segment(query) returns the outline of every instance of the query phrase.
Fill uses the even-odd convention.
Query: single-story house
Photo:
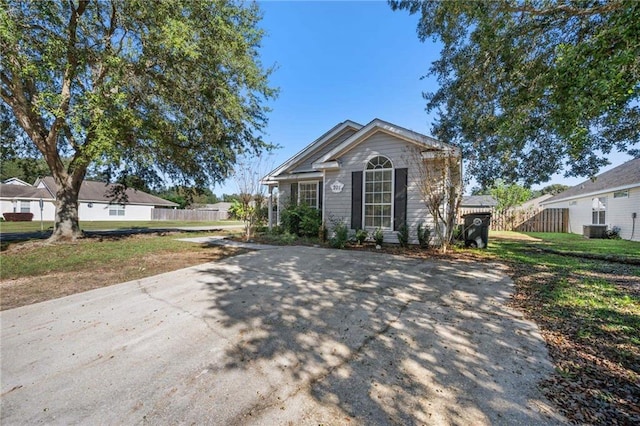
[[[497,200],[493,196],[489,195],[471,195],[469,196],[463,196],[460,203],[460,208],[473,209],[484,209],[490,212],[497,204]]]
[[[353,231],[363,229],[371,231],[379,228],[383,229],[385,242],[397,242],[397,232],[404,223],[408,226],[412,243],[417,241],[416,227],[421,223],[431,227],[432,219],[428,214],[420,189],[422,172],[418,168],[431,167],[435,170],[435,158],[442,156],[454,157],[459,164],[460,152],[458,148],[441,142],[435,139],[379,119],[375,119],[364,126],[349,120],[339,123],[267,175],[261,180],[269,189],[269,226],[280,222],[280,212],[289,204],[305,203],[309,206],[320,210],[323,219],[329,229],[340,221]],[[272,214],[273,192],[276,187],[278,191],[276,217]],[[459,170],[454,179],[460,179]]]
[[[540,196],[533,199],[527,201],[516,207],[516,209],[523,210],[532,211],[536,211],[542,209],[542,203],[552,197],[553,195],[549,194],[545,194]]]
[[[113,184],[86,180],[82,183],[79,193],[79,202],[78,213],[80,221],[137,220],[146,221],[152,219],[152,212],[154,208],[173,208],[179,205],[139,190],[127,188],[125,192],[127,200],[121,203],[113,201]],[[38,200],[43,199],[42,220],[53,221],[55,218],[55,195],[58,188],[52,176],[37,179],[34,185],[24,185],[13,178],[10,182],[1,184],[0,191],[0,199],[1,213],[11,212],[34,213],[34,220],[39,220],[41,211]]]
[[[584,226],[597,225],[605,226],[609,228],[620,227],[620,237],[629,240],[640,241],[640,221],[638,217],[640,213],[640,158],[636,158],[573,187],[542,202],[544,208],[569,208],[569,232],[583,234]]]

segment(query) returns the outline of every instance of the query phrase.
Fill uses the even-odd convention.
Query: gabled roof
[[[535,198],[527,201],[523,203],[520,207],[520,208],[524,209],[528,209],[539,208],[540,205],[548,199],[552,197],[552,195],[550,194],[545,194]]]
[[[439,141],[430,137],[407,129],[376,118],[369,123],[341,144],[317,160],[317,165],[335,160],[375,133],[379,132],[383,132],[427,149],[446,150],[452,150],[457,152],[457,148]]]
[[[115,184],[106,184],[103,182],[85,180],[82,184],[79,193],[79,201],[90,202],[112,202]],[[179,205],[169,201],[136,189],[128,188],[125,191],[127,201],[123,204],[153,205],[151,206],[172,207]],[[57,191],[57,186],[52,176],[48,176],[37,180],[36,185],[42,183],[50,194],[54,197]]]
[[[289,159],[265,176],[262,180],[266,182],[270,178],[278,175],[290,168],[301,162],[305,159],[312,155],[324,146],[328,142],[341,133],[346,129],[351,128],[355,130],[360,130],[363,126],[360,124],[350,120],[346,120],[343,122],[339,123],[304,148],[295,155]]]
[[[9,184],[25,186],[33,186],[28,183],[16,177],[15,177],[7,179],[2,183],[7,184]]]
[[[493,207],[497,205],[497,200],[493,196],[489,195],[472,195],[470,196],[463,196],[461,202],[460,207]]]
[[[44,198],[42,199],[52,200],[53,198],[47,190],[34,187],[30,185],[12,184],[2,183],[4,184],[0,184],[0,198],[33,199],[37,199]]]
[[[592,180],[587,180],[556,195],[544,201],[542,204],[546,204],[571,198],[577,198],[589,195],[617,190],[621,190],[636,186],[640,186],[640,157],[626,162],[612,169],[597,176]]]
[[[449,150],[458,153],[458,148],[438,141],[430,137],[401,127],[379,119],[375,119],[364,126],[349,120],[338,124],[263,178],[261,182],[265,184],[285,178],[290,175],[301,176],[303,172],[308,177],[322,176],[320,171],[313,171],[337,166],[336,160],[341,156],[375,133],[383,132],[424,148],[426,151]],[[294,168],[303,163],[308,164],[308,159],[312,159],[312,170],[306,170],[306,165],[298,170]],[[345,133],[345,129],[352,129],[353,134]],[[340,134],[344,140],[340,140]]]

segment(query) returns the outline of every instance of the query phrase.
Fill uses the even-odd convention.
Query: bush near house
[[[301,204],[299,205],[291,205],[284,209],[281,214],[281,226],[285,232],[303,237],[306,236],[313,237],[317,236],[322,225],[321,212],[305,204]]]
[[[3,215],[4,219],[8,222],[28,222],[33,220],[33,213],[3,213]]]

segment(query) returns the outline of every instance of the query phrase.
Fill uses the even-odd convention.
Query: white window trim
[[[123,217],[127,214],[126,213],[125,205],[117,204],[110,204],[108,207],[108,215],[111,217]],[[116,213],[117,214],[111,214],[112,210],[113,207],[114,211],[118,212],[122,211],[124,213],[120,214]]]
[[[613,192],[613,199],[625,198],[629,198],[629,191],[628,189],[626,190],[622,190]],[[615,195],[617,194],[621,194],[621,195],[617,196]],[[622,194],[620,193],[624,193]]]
[[[384,231],[393,231],[394,227],[395,189],[395,167],[391,158],[382,154],[376,154],[370,156],[364,164],[364,169],[362,187],[362,229],[367,230],[373,230],[378,229],[378,227],[366,226],[366,217],[365,213],[366,209],[366,177],[368,171],[383,170],[391,170],[391,204],[390,227],[379,227]],[[391,164],[391,169],[374,169],[368,170],[367,167],[370,161],[376,157],[385,157]]]
[[[297,198],[298,204],[301,204],[301,185],[310,185],[315,184],[316,186],[316,204],[314,208],[312,205],[312,208],[319,209],[319,189],[318,187],[319,181],[317,180],[313,181],[299,181],[298,184],[298,191]]]
[[[20,200],[19,203],[18,212],[21,213],[31,213],[31,202],[27,200]],[[24,207],[25,207],[30,211],[23,212]]]
[[[608,213],[607,215],[608,205],[608,201],[609,203],[608,197],[604,196],[602,197],[592,197],[591,204],[591,219],[592,225],[606,225],[607,221]],[[601,208],[595,209],[593,207],[593,201],[594,199],[598,199],[599,204],[600,203],[600,199],[604,199],[604,209],[599,209]],[[604,217],[604,223],[599,223],[600,219],[599,221],[600,216],[599,214],[600,212],[604,212],[605,219]],[[594,211],[598,213],[598,223],[594,223],[593,216]]]

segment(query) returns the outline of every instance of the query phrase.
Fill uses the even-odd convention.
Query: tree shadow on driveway
[[[331,250],[306,247],[289,247],[250,253],[207,266],[202,270],[201,281],[208,289],[211,302],[207,319],[227,342],[222,369],[247,379],[237,387],[252,395],[235,415],[237,420],[269,423],[294,418],[297,424],[311,422],[382,424],[554,424],[562,421],[547,405],[535,384],[551,371],[545,347],[536,327],[505,305],[513,290],[511,281],[498,270],[498,265],[458,261],[429,262],[375,253]]]

